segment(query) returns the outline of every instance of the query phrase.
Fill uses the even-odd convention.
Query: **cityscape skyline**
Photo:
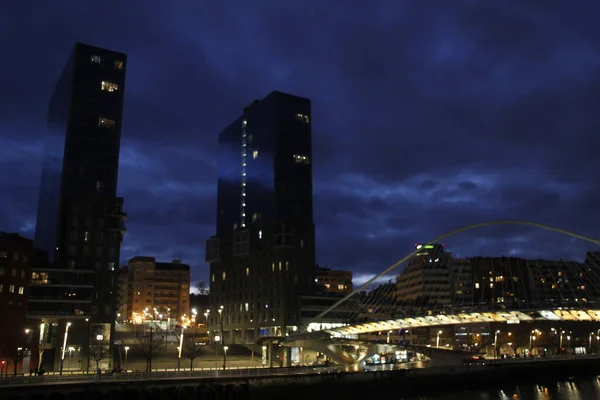
[[[204,241],[214,233],[216,193],[215,151],[219,129],[238,116],[240,108],[276,89],[310,98],[313,102],[315,217],[318,263],[332,268],[354,270],[356,278],[379,271],[411,251],[412,243],[428,241],[450,229],[490,219],[519,218],[556,225],[569,230],[594,236],[597,202],[599,198],[594,179],[596,138],[590,135],[598,121],[593,117],[598,101],[592,94],[599,82],[592,80],[582,82],[579,76],[592,76],[600,67],[600,60],[585,51],[600,42],[596,34],[547,52],[541,47],[531,65],[544,66],[544,74],[535,74],[535,68],[511,64],[511,52],[495,46],[484,67],[476,62],[485,49],[463,37],[465,30],[477,32],[477,23],[467,21],[472,12],[485,13],[485,7],[460,15],[462,23],[452,54],[443,53],[442,45],[451,29],[442,23],[426,52],[401,43],[399,52],[423,63],[426,79],[418,79],[416,64],[405,65],[404,77],[390,83],[389,88],[403,88],[404,94],[395,96],[382,87],[399,61],[384,57],[387,53],[377,50],[373,56],[381,65],[381,76],[359,79],[350,74],[362,72],[355,62],[336,77],[334,65],[328,65],[315,77],[316,62],[272,48],[279,61],[265,71],[241,70],[238,75],[250,74],[256,79],[238,78],[226,70],[204,66],[207,78],[182,62],[184,55],[166,46],[160,54],[143,46],[143,33],[126,39],[117,34],[127,25],[119,19],[115,32],[84,26],[35,42],[32,36],[22,35],[24,42],[8,43],[8,50],[21,55],[26,68],[6,71],[0,101],[6,105],[0,112],[2,168],[10,172],[0,181],[8,189],[2,199],[0,229],[32,238],[43,149],[41,145],[46,115],[45,108],[72,44],[79,41],[125,53],[129,56],[128,87],[125,103],[119,194],[124,198],[129,221],[120,265],[136,255],[154,256],[165,261],[177,254],[192,267],[193,280],[208,280],[208,266],[204,261]],[[516,255],[532,258],[581,258],[591,246],[572,242],[568,238],[516,228],[476,231],[448,244],[458,256],[487,255]],[[523,48],[536,38],[523,32],[546,33],[528,17],[535,11],[517,7],[516,11],[526,22],[522,22]],[[480,75],[459,71],[458,64],[487,69],[498,58],[505,63]],[[320,80],[330,82],[344,94],[354,93],[352,101],[322,90]],[[12,48],[29,41],[40,44],[35,54],[24,54]],[[160,81],[176,74],[185,80],[167,88]],[[216,56],[215,43],[199,43],[197,48]],[[471,89],[458,92],[452,81],[464,82],[468,76]],[[198,107],[198,92],[214,99]],[[508,73],[515,89],[507,88],[500,76]],[[171,33],[165,38],[181,44],[181,32]],[[48,24],[30,17],[19,31],[33,24]],[[269,14],[265,25],[274,30],[276,17]],[[535,155],[540,143],[544,143],[545,157]],[[423,11],[409,6],[405,11],[417,16]],[[297,37],[290,42],[308,44],[310,39]],[[579,59],[577,66],[560,61],[567,58]],[[570,177],[564,174],[571,165],[579,166]],[[503,110],[508,110],[518,116],[506,120]],[[191,23],[185,18],[180,29],[188,29]],[[352,55],[337,46],[340,57]],[[318,45],[309,53],[315,57],[321,49]],[[369,45],[357,43],[364,55]],[[26,85],[13,85],[32,75]],[[319,81],[305,86],[308,76]],[[533,133],[545,132],[541,142]],[[385,23],[373,17],[372,26]],[[574,34],[585,24],[570,28]],[[195,81],[189,89],[184,81]],[[44,65],[31,61],[42,58]]]

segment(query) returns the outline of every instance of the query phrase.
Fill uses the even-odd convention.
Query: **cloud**
[[[203,241],[214,234],[217,166],[215,154],[218,132],[241,114],[244,106],[276,89],[312,98],[314,188],[319,264],[355,271],[357,279],[383,269],[409,252],[412,245],[473,222],[511,218],[540,221],[592,236],[596,234],[600,193],[597,181],[600,121],[596,116],[600,105],[600,37],[594,17],[600,9],[598,2],[581,0],[575,8],[566,3],[522,2],[405,1],[395,4],[385,1],[312,2],[299,7],[283,2],[259,0],[249,4],[172,4],[150,0],[141,8],[131,3],[111,1],[84,6],[74,0],[51,6],[23,0],[1,15],[0,22],[15,37],[3,48],[13,61],[0,65],[0,170],[9,173],[0,175],[0,229],[31,235],[36,208],[47,103],[73,42],[80,41],[128,53],[128,69],[119,183],[129,217],[122,260],[137,254],[169,259],[179,253],[192,265],[195,279],[207,278]],[[447,246],[460,256],[514,254],[536,257],[580,257],[591,245],[534,229],[513,226],[484,228],[448,238]]]

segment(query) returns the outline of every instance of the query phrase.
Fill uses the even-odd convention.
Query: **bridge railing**
[[[169,380],[186,379],[218,379],[250,377],[255,378],[275,376],[328,373],[341,371],[343,367],[335,366],[328,367],[308,367],[241,369],[184,371],[176,372],[149,372],[133,373],[129,372],[121,373],[87,375],[21,376],[4,378],[0,378],[0,387],[17,386],[32,386],[62,384],[70,384],[100,382],[141,381]]]

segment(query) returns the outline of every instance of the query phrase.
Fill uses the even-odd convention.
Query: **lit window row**
[[[118,90],[118,86],[116,83],[107,81],[102,81],[101,84],[101,90],[110,92],[114,92]]]
[[[96,55],[92,55],[90,59],[90,62],[94,64],[102,64],[102,59],[100,56]],[[113,64],[114,68],[118,70],[122,70],[124,65],[123,61],[119,60],[115,60]]]
[[[296,163],[309,164],[310,162],[308,156],[302,155],[296,155],[298,154],[294,155],[294,159]]]
[[[309,122],[310,124],[310,119],[308,115],[303,114],[299,113],[296,114],[296,119],[297,119],[308,124]]]
[[[108,128],[114,128],[116,124],[114,120],[109,118],[103,117],[99,117],[98,121],[98,125],[99,127]]]
[[[24,288],[23,286],[19,286],[18,289],[18,294],[23,295],[24,293]],[[15,285],[9,285],[9,292],[11,293],[15,293]],[[3,284],[0,284],[0,293],[3,292]]]
[[[246,206],[246,160],[247,152],[246,154],[247,138],[247,121],[243,119],[242,124],[242,134],[241,167],[241,188],[240,211],[240,222],[241,228],[245,228]],[[258,155],[257,150],[255,155],[253,152],[253,156],[255,159]]]

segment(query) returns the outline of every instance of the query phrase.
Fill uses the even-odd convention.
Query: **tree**
[[[40,341],[38,344],[38,362],[37,369],[40,370],[42,365],[44,351],[45,351],[47,347],[47,343],[44,341]]]
[[[96,370],[99,370],[99,365],[101,361],[106,359],[110,357],[111,353],[110,345],[104,341],[98,341],[90,346],[89,353],[89,357],[95,361],[96,365]]]
[[[162,337],[154,335],[153,328],[151,325],[149,333],[144,335],[136,337],[137,346],[142,354],[146,361],[146,372],[151,372],[152,368],[152,359],[164,350],[164,342]]]
[[[184,356],[190,359],[190,371],[193,371],[194,365],[193,366],[194,360],[194,359],[198,357],[201,353],[201,346],[196,343],[193,339],[188,339],[184,342],[183,347],[183,352]]]
[[[19,348],[15,348],[11,353],[11,359],[13,362],[14,371],[13,375],[17,377],[17,371],[18,363],[23,360],[24,356],[24,349],[20,347]]]
[[[205,281],[198,281],[195,286],[199,293],[200,294],[204,295],[208,294],[208,289],[207,285]]]

